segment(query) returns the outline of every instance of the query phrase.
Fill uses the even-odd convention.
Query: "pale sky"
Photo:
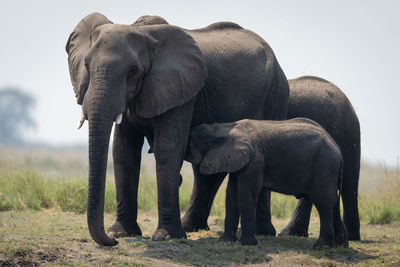
[[[49,142],[53,144],[64,144],[83,143],[87,141],[87,124],[78,131],[76,127],[80,117],[81,108],[76,102],[69,76],[65,46],[68,36],[79,21],[88,14],[94,12],[102,13],[115,23],[130,24],[143,15],[158,15],[163,17],[171,24],[190,29],[203,27],[218,21],[232,21],[257,33],[269,43],[288,79],[306,75],[316,75],[331,81],[344,91],[354,106],[361,123],[362,156],[364,160],[395,165],[399,161],[400,153],[400,104],[400,0],[365,1],[321,1],[317,0],[269,1],[220,1],[212,0],[190,1],[103,1],[0,0],[0,88],[8,85],[20,87],[36,96],[37,104],[34,117],[38,123],[38,129],[28,133],[30,140]]]

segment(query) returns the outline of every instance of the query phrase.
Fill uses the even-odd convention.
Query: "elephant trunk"
[[[104,210],[105,188],[107,162],[108,154],[109,142],[112,126],[115,119],[113,108],[105,102],[110,100],[108,92],[112,90],[97,90],[93,92],[87,92],[93,94],[93,99],[85,101],[89,126],[89,179],[88,202],[87,218],[89,231],[92,237],[98,244],[108,246],[113,246],[118,243],[116,240],[107,236],[104,229]]]
[[[89,231],[93,239],[99,244],[109,246],[117,245],[116,239],[110,239],[106,234],[104,228],[104,207],[105,191],[106,171],[108,151],[109,141],[112,123],[106,123],[101,121],[101,119],[94,118],[89,121],[89,178],[88,201],[87,219]]]

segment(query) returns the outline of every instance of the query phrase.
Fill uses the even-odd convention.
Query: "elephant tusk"
[[[121,114],[120,114],[116,117],[115,122],[116,124],[120,124],[122,122],[123,114],[122,112]]]
[[[85,119],[85,117],[83,113],[82,114],[80,121],[79,121],[77,129],[80,129],[84,123]]]

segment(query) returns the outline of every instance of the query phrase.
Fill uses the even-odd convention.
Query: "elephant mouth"
[[[87,119],[83,112],[81,116],[81,117],[78,123],[77,129],[79,130],[83,125],[86,119],[87,121]],[[123,117],[123,113],[121,113],[117,116],[116,117],[114,121],[116,125],[117,125],[121,124]]]

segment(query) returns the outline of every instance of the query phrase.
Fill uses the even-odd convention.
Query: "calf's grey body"
[[[321,224],[320,236],[314,247],[322,246],[347,245],[347,231],[340,217],[338,189],[340,190],[343,162],[340,150],[336,144],[323,128],[313,121],[305,118],[298,118],[286,121],[267,121],[243,120],[231,123],[205,124],[194,127],[191,131],[186,159],[191,162],[200,165],[200,172],[205,175],[209,175],[224,172],[230,173],[227,191],[225,226],[225,231],[221,239],[227,241],[235,241],[239,217],[241,217],[242,235],[241,240],[242,244],[258,244],[255,238],[256,224],[256,209],[259,193],[264,188],[274,191],[295,196],[299,198],[304,197],[313,203],[319,212]]]

